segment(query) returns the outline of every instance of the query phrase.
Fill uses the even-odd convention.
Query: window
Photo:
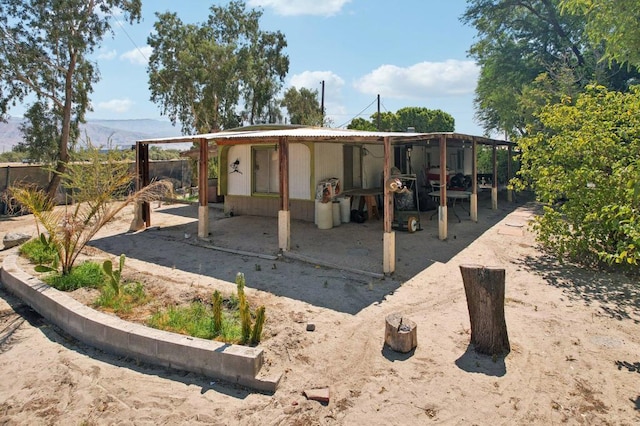
[[[253,177],[253,192],[260,194],[279,194],[279,160],[278,153],[274,145],[267,147],[252,147]]]

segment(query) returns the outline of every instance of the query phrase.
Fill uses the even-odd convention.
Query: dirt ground
[[[537,207],[523,199],[510,205],[501,200],[500,209],[490,210],[483,199],[477,225],[460,212],[461,222],[450,220],[448,241],[437,240],[437,220],[430,220],[431,211],[420,214],[421,232],[396,232],[397,272],[390,278],[378,279],[382,262],[382,222],[351,223],[320,232],[311,224],[292,222],[292,255],[314,260],[309,264],[277,253],[277,220],[246,216],[226,217],[220,209],[212,208],[210,241],[197,240],[194,206],[173,205],[153,206],[152,229],[129,234],[130,209],[100,233],[86,253],[92,257],[127,256],[126,269],[145,275],[147,285],[164,286],[170,294],[186,299],[218,289],[231,293],[236,272],[245,272],[250,303],[266,305],[267,320],[262,346],[265,351],[264,373],[283,373],[278,391],[269,396],[199,375],[170,370],[107,354],[74,340],[46,322],[0,286],[0,424],[181,424],[306,425],[542,424],[631,425],[640,423],[640,286],[636,279],[562,265],[540,252],[527,225]],[[460,270],[461,263],[497,266],[506,269],[506,317],[511,351],[504,359],[479,356],[469,346],[469,318]],[[398,354],[384,346],[384,318],[397,311],[417,323],[418,347],[409,354]],[[0,235],[10,232],[35,232],[32,216],[0,220]],[[303,390],[328,387],[331,397],[328,405],[306,399]],[[316,325],[315,332],[305,331],[308,322]],[[1,257],[17,252],[12,249],[0,252]]]

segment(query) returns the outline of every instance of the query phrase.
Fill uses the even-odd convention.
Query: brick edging
[[[97,311],[83,304],[30,275],[18,267],[16,261],[17,256],[6,256],[0,271],[0,280],[6,289],[20,298],[46,319],[80,341],[109,353],[124,356],[162,366],[196,373],[249,387],[263,392],[275,392],[282,374],[273,377],[258,377],[263,361],[263,348],[226,344],[221,342],[192,337],[155,329],[126,321],[114,316]]]

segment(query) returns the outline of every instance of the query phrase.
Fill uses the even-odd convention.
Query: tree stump
[[[460,265],[470,318],[471,332],[471,342],[478,353],[490,355],[500,355],[507,354],[510,350],[504,311],[505,287],[505,269],[475,265]]]
[[[394,313],[386,316],[385,337],[385,343],[393,350],[397,352],[406,353],[411,351],[417,347],[417,326],[414,322],[398,313]]]

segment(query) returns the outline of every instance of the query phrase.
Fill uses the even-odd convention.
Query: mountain
[[[137,140],[146,139],[181,136],[180,128],[172,126],[171,122],[151,119],[136,119],[134,120],[91,120],[80,126],[81,132],[81,142],[89,139],[94,146],[132,146]],[[11,117],[7,123],[0,122],[0,148],[3,152],[11,150],[18,142],[22,141],[22,134],[19,129],[24,119]],[[161,147],[169,147],[169,145],[161,145]],[[180,145],[180,149],[185,148]]]

